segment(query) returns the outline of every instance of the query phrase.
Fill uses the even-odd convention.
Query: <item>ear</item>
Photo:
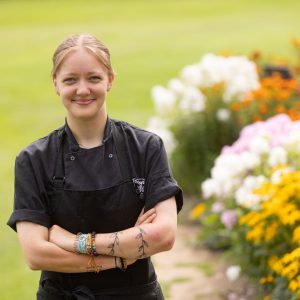
[[[112,86],[112,84],[115,78],[115,75],[114,74],[110,74],[109,76],[109,80],[108,84],[107,91],[111,91],[110,90]]]
[[[56,78],[54,76],[52,79],[55,90],[58,96],[60,95],[58,87]]]

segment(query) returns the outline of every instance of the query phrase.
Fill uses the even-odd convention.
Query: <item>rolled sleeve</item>
[[[147,210],[153,207],[160,202],[168,199],[175,196],[177,207],[177,214],[182,209],[183,203],[183,196],[181,188],[177,184],[177,183],[171,175],[166,173],[167,174],[160,174],[149,181],[148,186],[148,190],[147,197],[150,201],[146,201],[146,205],[145,209]]]
[[[48,213],[47,204],[45,197],[41,192],[41,182],[39,182],[41,176],[38,172],[38,168],[32,164],[30,157],[27,156],[26,153],[22,153],[16,158],[15,167],[15,184],[14,205],[14,209],[7,223],[12,229],[16,231],[16,223],[20,221],[27,221],[39,224],[49,228],[50,226],[50,217]]]
[[[160,202],[168,199],[175,196],[177,207],[177,212],[181,211],[183,204],[183,194],[181,189],[172,175],[167,156],[162,140],[158,136],[151,144],[149,152],[151,153],[148,164],[149,168],[146,180],[146,196],[145,211],[153,207]]]
[[[22,221],[27,221],[35,223],[46,227],[49,228],[51,227],[51,223],[49,215],[45,213],[28,209],[20,209],[13,211],[7,223],[12,229],[16,231],[16,223]]]

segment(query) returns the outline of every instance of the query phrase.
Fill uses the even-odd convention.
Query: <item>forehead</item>
[[[88,49],[82,47],[78,47],[71,50],[64,58],[60,65],[59,69],[57,73],[62,75],[71,73],[74,74],[97,73],[107,73],[106,69],[100,61],[98,57],[93,52]]]

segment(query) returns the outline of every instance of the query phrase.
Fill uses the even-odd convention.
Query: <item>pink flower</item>
[[[235,224],[237,223],[238,219],[236,212],[233,210],[227,210],[223,212],[221,216],[221,221],[227,229],[232,230]]]
[[[215,213],[219,213],[223,211],[224,209],[224,204],[220,202],[215,202],[212,206],[212,212]]]

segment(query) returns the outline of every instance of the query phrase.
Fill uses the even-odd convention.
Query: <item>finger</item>
[[[153,214],[149,216],[149,217],[145,220],[139,225],[143,224],[147,224],[152,223],[156,216],[156,213],[153,213]]]
[[[144,206],[140,213],[138,218],[140,218],[144,213]]]
[[[143,217],[147,217],[156,212],[156,209],[155,208],[151,208],[151,209],[144,213],[143,216]]]
[[[156,209],[154,208],[151,209],[146,212],[147,213],[142,214],[143,211],[144,213],[144,207],[135,224],[135,225],[139,225],[143,223],[149,216],[156,212]]]
[[[150,216],[157,211],[153,208],[151,209],[145,213],[139,218],[139,222],[142,223]]]

